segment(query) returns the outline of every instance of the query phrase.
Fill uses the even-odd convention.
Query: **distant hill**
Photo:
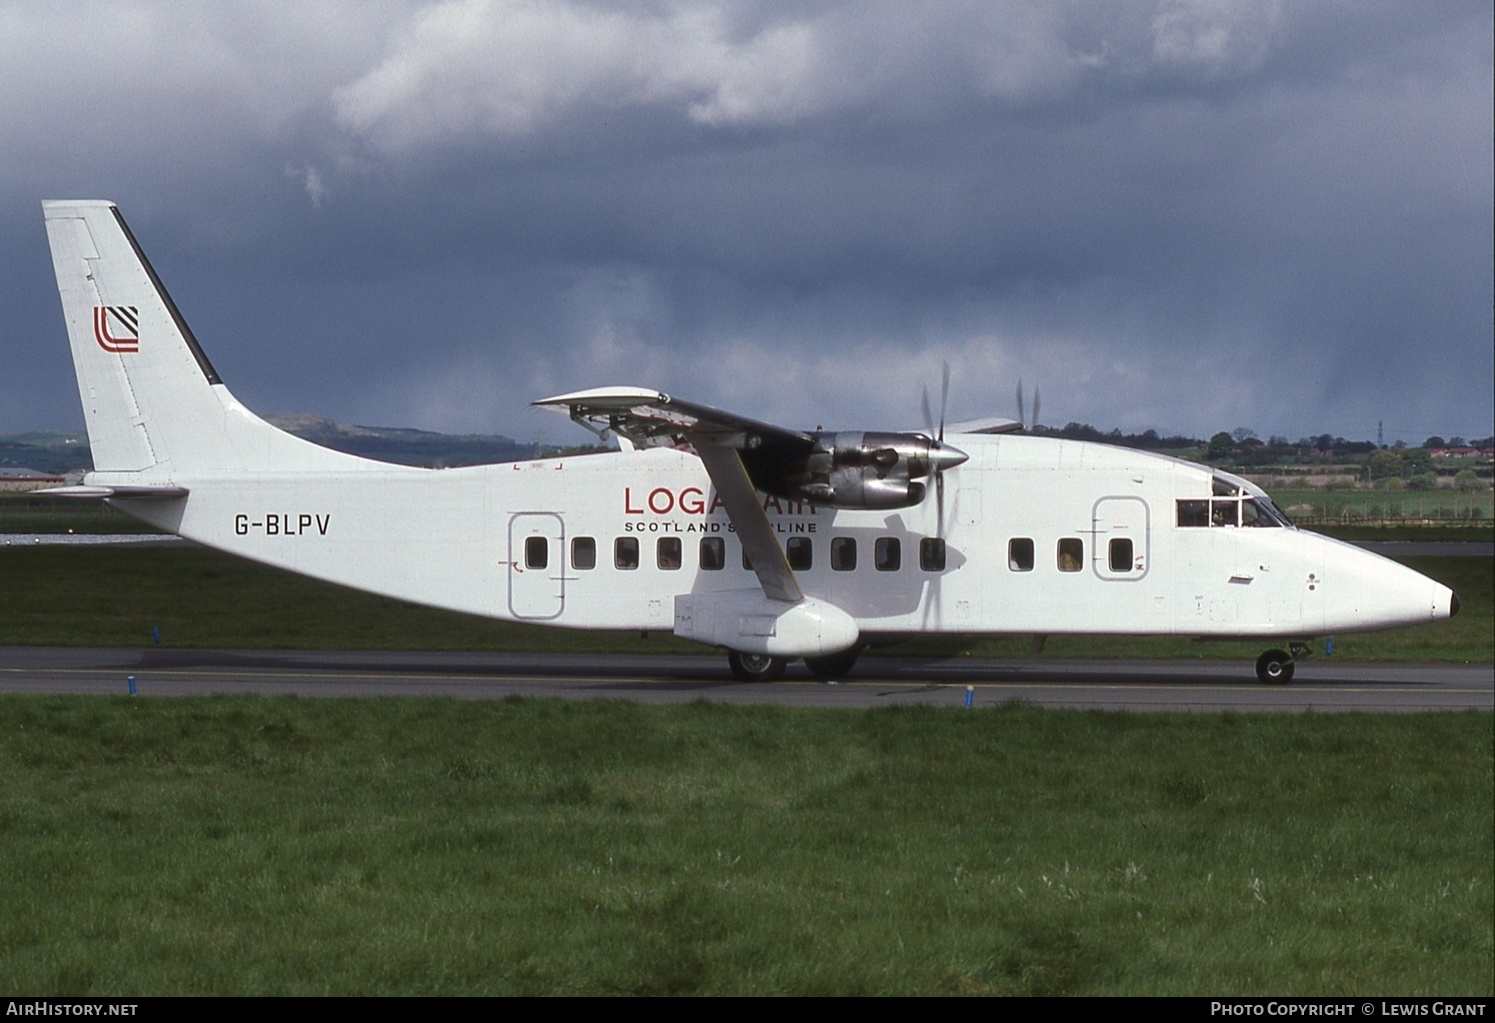
[[[0,435],[0,468],[26,468],[59,475],[71,471],[90,468],[91,462],[86,435],[82,432],[44,431],[30,431],[19,433]]]
[[[432,467],[451,467],[521,460],[537,456],[537,447],[499,435],[450,435],[416,429],[362,426],[339,423],[330,419],[300,414],[265,416],[269,422],[299,437],[336,450],[391,463]],[[0,435],[0,467],[22,467],[58,474],[92,469],[92,464],[85,432],[30,431]],[[538,450],[541,455],[554,453],[559,449],[549,445]]]
[[[299,437],[332,449],[391,463],[431,467],[450,467],[522,460],[553,452],[555,448],[522,443],[501,435],[452,435],[408,428],[378,427],[344,424],[330,419],[301,414],[265,416],[270,423]]]

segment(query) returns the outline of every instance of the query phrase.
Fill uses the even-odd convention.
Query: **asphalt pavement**
[[[1356,711],[1389,712],[1495,708],[1495,665],[1361,664],[1314,657],[1299,663],[1294,681],[1284,687],[1259,684],[1250,661],[1003,660],[864,656],[845,678],[827,684],[794,665],[781,681],[766,684],[738,683],[729,676],[724,656],[261,651],[110,648],[0,647],[0,692],[127,694],[131,678],[140,697],[183,697],[238,693],[367,699],[384,696],[501,699],[513,696],[570,699],[621,699],[644,703],[714,702],[792,706],[865,707],[908,703],[980,708],[1018,702],[1039,706],[1144,711]]]

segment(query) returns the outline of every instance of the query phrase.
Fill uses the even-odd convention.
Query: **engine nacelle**
[[[892,509],[918,505],[924,498],[928,488],[921,480],[934,472],[960,464],[968,458],[963,452],[918,433],[845,431],[813,433],[813,448],[799,465],[784,467],[771,478],[763,480],[763,489],[780,497],[805,500],[829,507]]]

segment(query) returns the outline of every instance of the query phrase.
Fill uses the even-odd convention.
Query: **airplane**
[[[777,679],[794,658],[827,680],[845,675],[866,648],[928,634],[1026,634],[1114,634],[1232,639],[1271,644],[1255,664],[1262,683],[1287,683],[1315,637],[1440,621],[1459,612],[1452,590],[1388,559],[1294,526],[1261,488],[1228,472],[1156,454],[1031,434],[1011,419],[978,421],[914,432],[791,430],[642,387],[609,386],[535,401],[618,443],[617,451],[443,470],[387,464],[323,448],[269,425],[232,397],[112,201],[45,201],[44,214],[95,466],[82,483],[45,492],[101,499],[163,530],[254,561],[401,600],[494,618],[579,629],[664,631],[725,650],[732,675],[751,682]]]

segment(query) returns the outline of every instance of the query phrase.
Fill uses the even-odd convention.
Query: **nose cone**
[[[932,469],[936,471],[941,471],[959,466],[970,459],[968,454],[953,446],[937,442],[932,442],[929,449],[929,457]]]
[[[1441,621],[1453,617],[1459,610],[1459,600],[1451,589],[1407,567],[1369,552],[1335,545],[1325,551],[1322,591],[1328,631],[1365,631]]]

